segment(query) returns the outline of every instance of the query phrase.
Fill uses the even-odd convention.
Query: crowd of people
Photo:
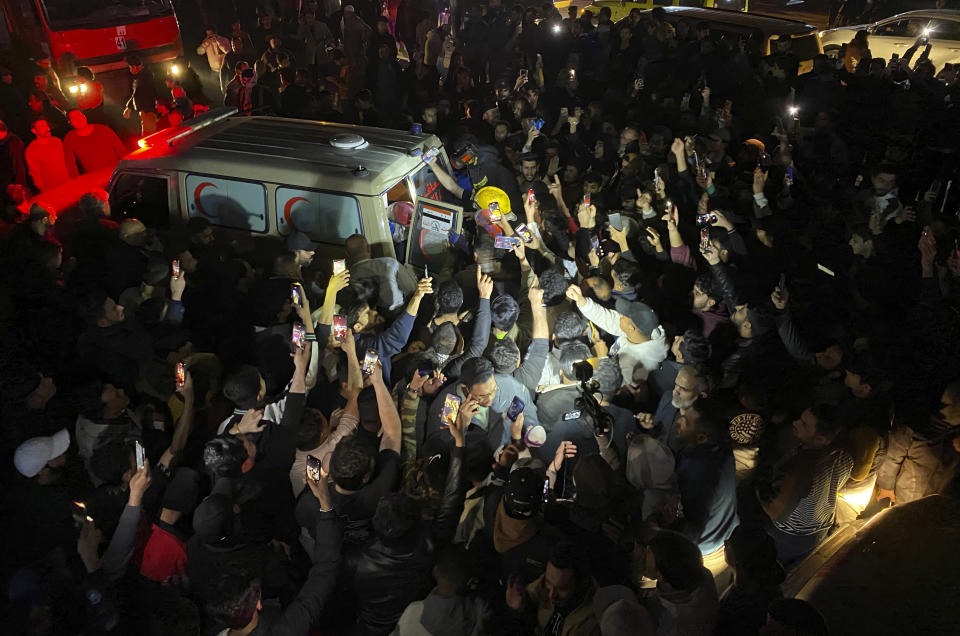
[[[0,437],[3,453],[5,627],[24,634],[327,634],[774,635],[823,636],[830,627],[812,604],[783,596],[784,578],[832,533],[844,493],[867,492],[873,511],[938,494],[955,499],[960,461],[960,226],[956,178],[960,90],[956,68],[933,69],[920,42],[895,61],[871,58],[867,36],[858,36],[855,59],[817,57],[805,75],[785,39],[763,56],[760,41],[722,36],[705,23],[667,22],[661,9],[611,22],[609,9],[562,19],[552,6],[504,8],[499,0],[453,12],[402,1],[394,14],[357,0],[340,3],[203,2],[211,26],[199,47],[229,104],[241,110],[420,130],[440,137],[450,162],[424,155],[445,199],[464,206],[463,233],[451,234],[442,268],[430,273],[382,255],[359,233],[334,250],[297,231],[276,251],[241,252],[203,218],[157,233],[95,189],[60,215],[38,203],[24,213],[9,204],[0,229]],[[123,153],[123,144],[90,104],[69,106],[39,70],[29,104],[17,102],[10,74],[0,69],[4,185],[44,191]],[[150,81],[132,81],[124,115],[154,129],[191,116],[205,99],[200,77],[188,68],[162,98]],[[128,58],[131,76],[145,72],[137,58]]]

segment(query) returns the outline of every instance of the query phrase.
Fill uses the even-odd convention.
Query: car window
[[[873,35],[885,36],[915,38],[919,37],[930,21],[928,18],[922,19],[913,18],[915,19],[903,19],[891,21],[879,24]]]
[[[359,204],[356,198],[339,194],[286,187],[278,187],[275,195],[277,227],[282,235],[296,230],[305,232],[315,241],[323,243],[342,245],[346,238],[354,234],[362,233],[362,224]]]
[[[456,198],[442,187],[430,168],[425,163],[412,176],[417,196],[423,197],[452,204],[456,202]],[[444,156],[441,155],[436,159],[441,162],[441,167],[449,173],[452,173],[451,169]]]
[[[144,175],[132,173],[118,175],[110,194],[111,215],[118,220],[134,218],[139,219],[149,228],[160,229],[169,227],[169,212],[168,181],[166,177]]]
[[[267,216],[266,189],[262,183],[250,182],[196,174],[189,174],[186,179],[187,196],[189,203],[189,216],[206,218],[213,225],[261,233],[267,231]]]
[[[929,30],[929,37],[935,39],[960,41],[960,21],[937,19],[933,19],[928,26]]]

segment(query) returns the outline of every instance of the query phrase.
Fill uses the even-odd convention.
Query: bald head
[[[146,227],[142,222],[136,219],[127,219],[122,222],[119,229],[119,235],[121,240],[130,245],[137,246],[143,245],[146,241]]]
[[[354,234],[347,238],[345,242],[346,260],[351,264],[368,259],[372,256],[369,245],[365,237],[360,234]]]

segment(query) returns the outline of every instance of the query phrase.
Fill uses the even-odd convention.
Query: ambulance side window
[[[267,232],[267,210],[266,189],[262,183],[244,181],[194,174],[189,174],[186,179],[186,187],[189,204],[189,216],[206,218],[212,225],[261,233]]]
[[[305,232],[315,241],[322,243],[341,245],[349,236],[363,232],[359,203],[356,198],[346,195],[287,187],[277,187],[275,198],[276,218],[277,228],[281,234],[286,235],[293,231]]]
[[[118,221],[131,218],[140,219],[148,228],[168,228],[169,222],[168,178],[164,176],[151,176],[132,173],[119,175],[110,193],[111,215]]]

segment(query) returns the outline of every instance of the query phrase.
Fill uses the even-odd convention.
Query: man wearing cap
[[[303,282],[303,269],[309,267],[312,263],[318,246],[319,245],[310,239],[309,235],[304,232],[294,231],[287,238],[287,248],[295,255],[295,263],[298,269],[298,279]]]
[[[27,440],[17,447],[14,456],[14,464],[20,474],[29,479],[34,479],[38,485],[49,485],[56,481],[59,469],[63,468],[66,462],[65,455],[70,445],[70,435],[65,427],[50,437],[37,437]]]
[[[38,191],[42,192],[51,190],[65,183],[78,175],[75,163],[72,167],[66,157],[64,146],[59,138],[53,136],[49,122],[42,118],[36,120],[30,129],[36,138],[25,149],[25,158],[30,176]]]
[[[506,483],[490,487],[484,492],[482,508],[482,527],[477,529],[468,548],[479,563],[498,563],[500,568],[490,568],[491,572],[511,577],[518,577],[522,585],[530,583],[542,574],[550,555],[551,547],[564,538],[561,532],[551,525],[544,522],[542,511],[544,482],[547,476],[544,464],[538,459],[528,457],[516,460],[511,467]]]
[[[624,378],[631,378],[645,379],[648,373],[657,369],[660,363],[666,358],[667,350],[664,331],[655,312],[644,303],[622,299],[616,300],[616,310],[606,309],[591,299],[586,298],[579,286],[571,285],[567,291],[567,297],[576,304],[583,315],[601,329],[617,338],[610,350],[610,355],[618,358]]]
[[[61,482],[61,473],[67,462],[66,454],[71,442],[68,429],[62,429],[50,437],[35,437],[20,444],[14,454],[14,465],[23,479],[16,482],[16,487],[8,488],[14,500],[13,509],[5,510],[6,519],[16,519],[18,523],[8,523],[6,537],[17,549],[9,554],[11,563],[27,562],[48,554],[50,550],[59,546],[69,553],[75,546],[77,534],[71,515],[76,508],[72,502],[77,496],[70,491],[80,485]]]

